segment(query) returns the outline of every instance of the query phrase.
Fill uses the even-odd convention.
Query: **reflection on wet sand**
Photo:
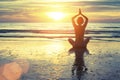
[[[0,80],[16,80],[20,79],[23,74],[27,73],[29,68],[29,64],[28,61],[24,60],[16,60],[14,61],[9,63],[3,64],[5,65],[0,66]]]
[[[75,58],[72,68],[71,72],[72,70],[72,75],[75,75],[75,72],[78,79],[79,80],[81,79],[81,75],[82,77],[87,70],[88,70],[86,66],[85,67],[84,57],[84,53],[85,53],[89,54],[89,50],[86,48],[73,48],[75,49],[70,49],[70,51],[74,51],[75,53]]]

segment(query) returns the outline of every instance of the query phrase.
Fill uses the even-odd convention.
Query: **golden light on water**
[[[53,19],[54,20],[61,20],[65,17],[65,13],[61,12],[49,12],[48,11],[47,16]]]
[[[58,42],[54,43],[50,43],[52,44],[46,46],[46,51],[48,55],[52,55],[52,56],[60,53],[57,52],[60,52],[63,48],[64,50],[64,47],[62,43]],[[55,54],[54,55],[54,53],[55,53]]]

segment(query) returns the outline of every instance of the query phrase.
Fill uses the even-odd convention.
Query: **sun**
[[[65,13],[61,12],[49,12],[47,13],[48,17],[52,18],[54,20],[61,20],[65,17]]]

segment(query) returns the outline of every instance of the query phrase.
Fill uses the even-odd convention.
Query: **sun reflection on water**
[[[65,47],[64,43],[62,43],[58,41],[53,43],[52,43],[46,46],[45,51],[46,55],[51,63],[56,64],[63,64],[67,62],[64,60],[67,60],[63,58],[68,54],[66,54]]]
[[[47,45],[45,49],[46,53],[50,55],[59,54],[64,48],[63,44],[59,42],[54,42],[56,43],[52,43],[48,45]]]

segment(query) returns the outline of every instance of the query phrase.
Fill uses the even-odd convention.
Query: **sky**
[[[109,23],[116,22],[120,22],[120,0],[0,0],[0,22],[54,22],[56,21],[47,16],[49,15],[46,13],[51,12],[63,12],[65,15],[66,16],[62,19],[57,22],[71,22],[71,17],[72,17],[78,13],[78,11],[79,7],[82,11],[82,13],[88,17],[90,22],[111,22]]]

